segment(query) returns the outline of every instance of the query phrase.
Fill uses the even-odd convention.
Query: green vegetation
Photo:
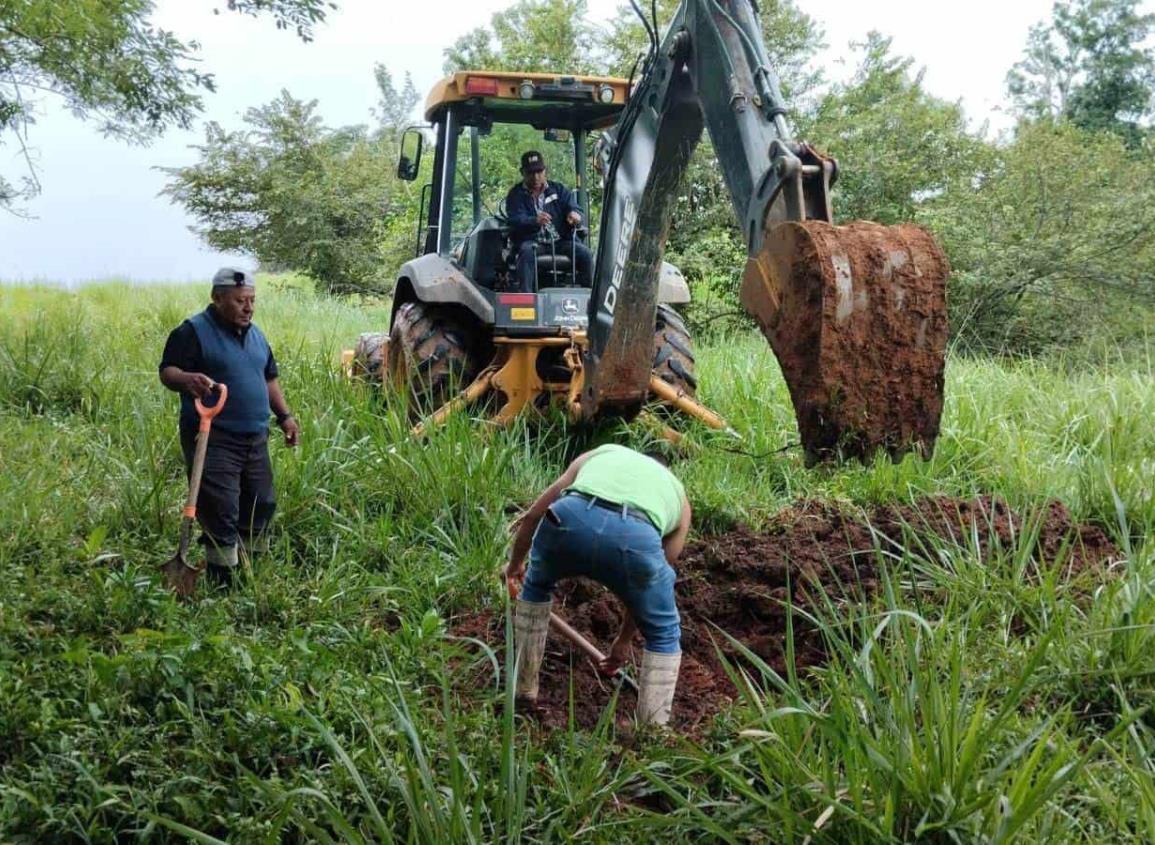
[[[1029,517],[1018,542],[991,546],[978,536],[878,548],[884,589],[866,606],[831,598],[814,612],[831,659],[815,671],[777,673],[754,658],[734,675],[742,697],[695,738],[622,732],[608,709],[596,729],[545,733],[513,715],[506,655],[449,634],[454,617],[508,602],[498,580],[510,516],[596,438],[642,441],[645,427],[572,432],[558,416],[495,430],[461,415],[420,442],[410,437],[406,411],[343,379],[336,362],[359,332],[386,328],[389,276],[412,243],[419,191],[389,176],[417,94],[379,65],[376,126],[331,129],[289,94],[247,113],[242,130],[210,125],[199,163],[174,171],[169,193],[196,215],[206,241],[303,274],[264,277],[257,318],[276,347],[286,393],[303,427],[299,450],[274,449],[280,503],[271,552],[245,570],[237,585],[180,605],[161,586],[157,567],[172,554],[185,482],[176,437],[176,398],[159,386],[155,368],[166,333],[207,300],[206,287],[99,285],[77,291],[0,286],[0,769],[0,841],[401,842],[1126,842],[1155,840],[1155,424],[1154,169],[1150,128],[1151,21],[1132,0],[1062,0],[1009,79],[1022,122],[997,141],[971,130],[960,107],[927,94],[918,70],[875,32],[861,46],[854,78],[835,85],[811,64],[824,36],[818,23],[785,0],[760,4],[760,18],[802,136],[840,157],[844,171],[835,202],[843,215],[928,224],[944,242],[956,270],[950,294],[955,340],[948,362],[943,430],[932,460],[804,468],[786,388],[765,344],[740,314],[734,292],[744,253],[708,142],[695,154],[666,255],[684,269],[694,288],[702,397],[744,435],[740,445],[688,426],[691,457],[678,467],[695,509],[698,538],[747,522],[757,527],[798,498],[832,500],[849,509],[934,495],[998,495]],[[149,3],[0,3],[0,131],[22,142],[27,118],[12,86],[55,86],[77,107],[110,115],[109,130],[137,138],[189,121],[208,78],[181,69],[188,46],[145,27]],[[645,34],[626,14],[603,30],[587,25],[584,0],[521,0],[446,50],[446,65],[628,72]],[[1072,573],[1066,557],[1031,559],[1036,518],[1054,498],[1109,534],[1121,552],[1109,571]],[[312,0],[228,0],[229,9],[266,13],[305,36],[330,4]],[[486,167],[512,166],[526,136],[498,129],[483,152]],[[38,44],[52,7],[66,32],[87,24],[104,51],[74,37]],[[481,668],[493,679],[482,691],[461,682]],[[0,178],[0,209],[22,192]]]
[[[203,106],[200,92],[214,90],[214,75],[195,66],[199,45],[152,25],[153,2],[143,0],[0,0],[0,149],[11,147],[6,156],[22,170],[15,183],[0,172],[0,211],[10,210],[17,201],[35,196],[40,187],[28,144],[30,129],[36,122],[37,104],[46,94],[57,95],[74,117],[94,120],[104,134],[132,142],[146,142],[172,127],[189,128]],[[336,5],[328,0],[228,0],[219,7],[247,15],[272,17],[278,29],[293,29],[302,40],[311,41],[313,29]]]
[[[293,268],[306,273],[330,292],[345,293],[370,287],[387,288],[400,264],[412,255],[419,191],[393,177],[399,150],[399,129],[418,98],[410,80],[397,90],[387,69],[379,64],[375,70],[380,93],[379,111],[383,124],[372,132],[359,125],[336,130],[325,128],[316,113],[317,101],[301,102],[284,90],[276,101],[245,112],[245,129],[229,132],[213,121],[206,126],[206,143],[199,147],[202,162],[192,167],[169,169],[172,180],[166,191],[175,202],[183,204],[201,223],[197,231],[207,244],[220,251],[250,253],[266,268]]]
[[[1070,0],[1055,3],[1051,23],[1032,26],[1023,60],[1012,69],[1007,78],[1009,91],[1020,110],[1033,117],[1065,118],[1084,129],[1111,131],[1135,146],[1150,130],[1143,121],[1155,108],[1151,87],[1155,82],[1155,52],[1146,41],[1155,27],[1155,13],[1141,13],[1141,0]]]
[[[505,602],[496,574],[506,541],[507,508],[525,503],[580,448],[554,419],[494,432],[463,417],[418,443],[397,411],[386,412],[338,373],[339,348],[387,319],[384,307],[326,299],[297,279],[279,277],[261,289],[257,318],[276,346],[288,397],[303,425],[300,449],[274,448],[280,504],[273,550],[230,592],[209,592],[183,606],[162,591],[156,568],[173,552],[184,479],[176,439],[176,401],[156,380],[155,365],[166,331],[205,302],[202,287],[100,285],[73,292],[34,287],[0,287],[0,716],[0,839],[16,842],[162,840],[490,842],[615,841],[983,841],[1130,842],[1155,837],[1155,726],[1149,709],[1155,689],[1155,501],[1154,350],[1126,358],[1090,351],[1065,359],[997,363],[956,353],[949,361],[943,433],[933,460],[804,469],[797,450],[768,454],[793,440],[794,425],[784,385],[760,336],[740,331],[702,349],[703,393],[746,437],[740,449],[691,429],[698,453],[680,466],[704,535],[743,520],[756,524],[800,496],[854,505],[937,494],[996,493],[1030,514],[1057,496],[1077,518],[1102,525],[1127,555],[1112,572],[1072,580],[1059,559],[1038,573],[1016,545],[982,554],[973,542],[881,550],[891,578],[873,606],[820,612],[833,660],[803,677],[754,671],[743,701],[699,739],[620,736],[607,718],[599,730],[541,734],[509,713],[505,682],[468,695],[452,684],[464,660],[503,670],[501,659],[445,636],[452,615]]]

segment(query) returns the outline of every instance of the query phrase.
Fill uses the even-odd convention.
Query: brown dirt
[[[813,458],[866,457],[881,449],[895,457],[913,448],[928,455],[938,435],[942,406],[947,325],[945,291],[950,265],[930,233],[915,225],[883,226],[863,221],[835,227],[822,222],[771,224],[761,255],[749,262],[740,294],[744,306],[753,313],[779,361],[792,398],[803,447]]]
[[[920,500],[915,506],[897,505],[873,508],[864,515],[841,511],[825,503],[804,500],[778,514],[765,532],[755,533],[743,526],[725,535],[705,537],[688,546],[678,567],[677,596],[683,624],[683,657],[672,721],[675,728],[696,733],[737,694],[717,655],[717,647],[731,659],[737,651],[717,629],[725,631],[782,674],[786,669],[787,602],[796,606],[793,621],[796,666],[801,668],[822,663],[827,656],[820,633],[796,610],[820,607],[822,591],[838,606],[849,608],[868,599],[880,587],[875,548],[896,544],[917,548],[919,536],[954,538],[963,545],[974,531],[984,552],[994,544],[1005,548],[1022,539],[1025,522],[1002,502],[989,497],[967,500],[937,497]],[[592,728],[612,695],[612,683],[597,673],[590,662],[552,632],[540,681],[540,696],[535,717],[546,728],[564,727],[568,722],[572,682],[574,717],[581,727]],[[1064,564],[1073,573],[1102,569],[1120,553],[1097,527],[1074,524],[1062,503],[1052,501],[1043,513],[1033,553],[1040,566],[1050,566],[1064,546],[1071,547]],[[621,624],[620,604],[614,596],[593,581],[577,579],[559,584],[554,611],[604,650]],[[502,612],[490,610],[455,620],[451,633],[501,646],[506,624]],[[492,668],[487,660],[477,662],[466,686],[493,688]],[[618,716],[625,719],[633,710],[635,696],[627,689],[621,692]]]

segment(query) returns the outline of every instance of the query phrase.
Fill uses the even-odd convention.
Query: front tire
[[[395,316],[389,338],[388,378],[400,392],[407,392],[412,403],[411,410],[415,417],[432,412],[448,401],[475,377],[480,368],[474,350],[478,344],[471,318],[458,306],[415,302],[401,304]]]

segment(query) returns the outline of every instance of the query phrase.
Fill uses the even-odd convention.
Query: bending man
[[[625,613],[621,628],[600,670],[614,674],[628,658],[633,635],[640,629],[645,642],[639,682],[638,719],[665,725],[670,716],[681,658],[679,615],[674,594],[675,574],[672,566],[681,553],[691,522],[691,510],[681,483],[659,459],[611,443],[581,455],[535,501],[518,523],[506,578],[524,581],[516,605],[514,626],[517,661],[517,695],[525,701],[536,701],[539,675],[548,629],[555,582],[575,576],[589,577],[605,585],[623,602]]]

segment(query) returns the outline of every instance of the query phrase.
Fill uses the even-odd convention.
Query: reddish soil
[[[1031,553],[1040,566],[1050,566],[1065,547],[1064,564],[1071,573],[1103,569],[1120,554],[1100,528],[1074,524],[1061,502],[1051,502],[1037,527],[1028,526],[1001,501],[985,497],[968,501],[935,496],[912,506],[885,506],[856,516],[821,502],[803,501],[778,514],[763,534],[741,527],[725,535],[706,537],[688,546],[678,567],[677,596],[683,624],[683,657],[672,722],[675,727],[696,733],[737,695],[716,651],[736,660],[736,650],[718,629],[727,632],[780,673],[786,672],[786,631],[792,603],[795,661],[799,668],[821,664],[827,655],[820,633],[799,611],[824,607],[823,593],[840,609],[860,605],[879,589],[875,544],[886,550],[895,544],[918,549],[919,537],[953,538],[966,548],[973,531],[985,553],[993,544],[1006,548],[1038,533]],[[552,632],[540,681],[540,697],[534,717],[546,728],[564,727],[568,721],[572,682],[574,718],[581,727],[593,727],[611,696],[613,684],[597,673],[591,663]],[[611,593],[592,581],[577,579],[558,585],[554,611],[604,650],[621,622],[620,603]],[[456,620],[452,633],[502,645],[506,623],[501,612],[489,611]],[[481,688],[493,688],[492,666],[480,660],[470,682]],[[619,719],[633,712],[635,696],[626,688],[620,695]]]
[[[777,357],[792,398],[803,447],[811,458],[866,457],[881,449],[895,456],[914,448],[928,454],[938,435],[942,408],[945,349],[948,333],[945,290],[950,265],[930,233],[915,225],[885,226],[861,221],[838,227],[815,221],[773,225],[768,229],[762,253],[748,264],[742,287],[742,303],[754,314]]]

